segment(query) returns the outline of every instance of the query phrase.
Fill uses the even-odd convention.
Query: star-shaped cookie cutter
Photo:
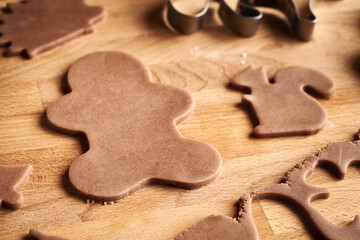
[[[262,12],[256,9],[256,7],[266,7],[276,9],[284,13],[289,21],[291,25],[294,35],[299,39],[305,41],[310,41],[312,36],[314,27],[317,21],[316,17],[313,13],[311,8],[313,0],[306,0],[301,6],[297,6],[293,0],[238,0],[236,10],[232,9],[226,2],[225,0],[215,0],[221,4],[218,11],[221,19],[224,25],[237,35],[245,37],[250,37],[256,34],[258,26],[263,16]],[[199,13],[192,15],[188,15],[181,12],[176,9],[173,4],[173,0],[168,0],[168,8],[167,15],[168,21],[173,28],[179,32],[185,34],[191,34],[201,29],[203,25],[203,21],[209,9],[210,0],[206,0],[203,8]]]

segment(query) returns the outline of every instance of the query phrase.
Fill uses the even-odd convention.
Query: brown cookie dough
[[[238,219],[234,219],[230,217],[219,215],[212,215],[203,220],[184,232],[182,234],[175,238],[175,240],[197,240],[201,239],[214,240],[245,240],[254,240],[258,239],[258,234],[256,230],[256,227],[251,217],[251,205],[243,203],[250,200],[250,196],[248,195],[240,202],[241,206]]]
[[[360,162],[360,140],[344,142],[333,143],[329,143],[326,147],[321,149],[320,153],[318,155],[321,161],[327,162],[331,163],[335,165],[338,172],[340,178],[343,179],[345,176],[347,169],[349,165],[355,162]],[[357,138],[360,139],[360,132],[357,134]]]
[[[356,216],[352,223],[346,226],[341,227],[331,223],[315,208],[311,205],[311,201],[322,198],[328,198],[330,194],[328,189],[314,187],[309,185],[306,181],[306,178],[312,174],[317,166],[323,162],[329,163],[336,167],[342,179],[347,170],[348,166],[356,162],[360,162],[360,140],[346,142],[332,143],[329,144],[319,152],[318,156],[311,156],[305,159],[302,163],[298,164],[286,173],[283,179],[282,183],[270,186],[259,191],[252,195],[259,199],[269,198],[284,199],[295,204],[306,213],[314,226],[326,239],[341,239],[354,240],[359,239],[360,233],[360,215]]]
[[[310,176],[318,164],[324,160],[315,156],[307,158],[303,163],[299,164],[289,171],[284,178],[284,183],[271,186],[258,192],[258,198],[276,198],[288,200],[298,205],[302,210],[306,212],[315,228],[327,239],[341,239],[354,240],[359,239],[360,233],[360,215],[356,216],[352,223],[346,226],[340,227],[329,222],[322,213],[312,206],[310,202],[317,199],[324,198],[328,198],[330,193],[329,193],[328,189],[318,188],[310,186],[306,181],[306,177]],[[332,162],[338,169],[340,172],[340,165],[334,162]],[[360,159],[360,154],[357,159],[352,159],[348,163]]]
[[[32,166],[30,165],[16,167],[0,166],[0,205],[2,205],[14,209],[20,208],[23,202],[23,198],[22,194],[17,191],[17,189],[21,188],[26,182],[29,178],[32,171]]]
[[[88,6],[84,4],[84,0],[28,0],[24,3],[8,3],[7,8],[10,13],[5,13],[0,15],[0,23],[2,20],[4,24],[0,24],[0,45],[10,45],[6,51],[6,55],[14,55],[25,51],[28,57],[31,58],[42,52],[46,51],[74,38],[84,34],[90,33],[94,31],[93,25],[101,20],[105,17],[105,12],[102,7]]]
[[[183,138],[175,127],[193,113],[194,102],[189,93],[174,87],[151,83],[151,77],[149,69],[139,60],[127,54],[116,52],[100,52],[85,56],[72,65],[68,73],[68,79],[72,92],[56,101],[47,111],[47,117],[54,126],[68,132],[84,132],[88,138],[90,149],[74,161],[70,167],[69,174],[70,179],[75,188],[88,198],[107,202],[121,199],[151,182],[163,183],[190,189],[205,185],[217,178],[221,169],[221,157],[217,150],[208,144]]]
[[[53,236],[49,236],[34,229],[30,229],[29,231],[28,240],[67,240],[67,239],[59,237]]]
[[[338,226],[331,223],[315,208],[311,206],[311,201],[321,198],[328,198],[330,194],[329,190],[324,188],[319,188],[311,186],[306,182],[306,178],[311,175],[316,167],[322,162],[329,163],[336,167],[340,178],[344,178],[348,166],[356,162],[360,162],[360,140],[346,142],[330,143],[315,156],[311,156],[305,159],[302,163],[298,164],[286,173],[281,183],[270,186],[251,194],[247,194],[240,198],[240,208],[239,221],[240,225],[236,226],[233,219],[223,216],[210,216],[175,239],[258,239],[257,231],[251,215],[251,202],[260,199],[274,199],[283,200],[287,203],[293,204],[296,208],[301,210],[309,219],[308,224],[313,225],[320,235],[326,239],[339,240],[345,239],[348,240],[358,240],[360,235],[360,217],[358,214],[349,225],[343,226]],[[246,233],[245,237],[233,238],[234,234],[241,230]],[[360,130],[357,137],[360,138]],[[222,231],[223,235],[219,235]]]
[[[254,128],[254,135],[258,137],[273,137],[285,135],[314,134],[324,127],[327,121],[327,114],[320,104],[307,94],[303,89],[310,89],[315,92],[320,97],[329,98],[335,94],[335,85],[330,79],[318,71],[307,68],[295,66],[282,69],[275,74],[273,83],[269,82],[264,69],[253,69],[251,66],[231,80],[233,86],[241,88],[249,88],[252,93],[243,95],[243,102],[248,103],[252,106],[260,124]]]

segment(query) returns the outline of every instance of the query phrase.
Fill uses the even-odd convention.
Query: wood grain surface
[[[301,42],[294,38],[282,14],[266,14],[255,37],[247,38],[237,37],[223,27],[217,16],[217,3],[212,3],[212,18],[206,22],[205,30],[189,36],[179,35],[168,30],[161,19],[165,0],[138,0],[134,1],[100,0],[91,0],[90,5],[103,5],[108,14],[107,18],[96,26],[96,32],[76,39],[30,60],[19,57],[0,57],[0,164],[13,166],[31,164],[34,168],[30,179],[21,190],[24,197],[24,205],[18,210],[0,209],[0,239],[22,239],[32,227],[46,233],[72,239],[171,239],[189,227],[211,214],[236,215],[238,198],[243,194],[277,182],[281,179],[285,171],[330,142],[353,140],[355,134],[360,127],[360,0],[328,1],[317,1],[313,11],[319,19],[311,42]],[[223,169],[220,177],[208,186],[194,190],[187,190],[166,186],[153,185],[145,187],[119,203],[105,206],[99,203],[87,204],[75,194],[68,179],[67,171],[72,161],[87,150],[87,140],[81,137],[64,135],[55,131],[46,122],[46,109],[54,100],[67,93],[66,72],[70,65],[80,57],[93,52],[106,50],[124,51],[141,59],[150,67],[154,82],[176,86],[190,92],[196,100],[195,113],[178,127],[184,137],[211,143],[223,156]],[[228,81],[250,64],[267,68],[269,76],[281,68],[293,65],[310,67],[325,73],[337,84],[336,96],[330,100],[319,100],[329,116],[327,125],[317,135],[259,139],[251,137],[252,125],[246,109],[240,105],[242,93],[227,88]],[[313,205],[318,209],[334,224],[344,225],[350,222],[356,214],[360,214],[360,167],[351,166],[344,180],[335,179],[326,169],[319,168],[308,180],[311,185],[330,188],[330,199],[314,201]],[[302,222],[292,210],[277,202],[265,200],[254,203],[252,213],[262,239],[311,239]],[[0,5],[4,6],[6,1],[0,0]]]

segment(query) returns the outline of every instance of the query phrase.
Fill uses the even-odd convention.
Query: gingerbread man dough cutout
[[[113,52],[99,52],[85,56],[72,65],[68,73],[68,79],[72,92],[61,98],[48,108],[47,115],[49,121],[55,126],[65,131],[86,133],[89,143],[90,149],[71,164],[69,172],[70,181],[76,189],[88,198],[107,202],[116,201],[127,196],[138,189],[151,182],[158,182],[191,189],[205,185],[217,178],[221,169],[221,157],[217,150],[208,144],[183,138],[175,127],[191,115],[194,107],[194,102],[191,96],[186,92],[174,87],[151,83],[151,77],[149,69],[139,60],[125,53]]]
[[[269,82],[264,69],[253,69],[251,66],[234,78],[231,82],[235,87],[248,88],[251,90],[251,94],[244,94],[243,101],[251,104],[259,121],[259,125],[254,128],[254,135],[258,137],[273,137],[287,135],[314,134],[324,127],[327,121],[327,114],[320,104],[305,92],[304,89],[309,88],[315,92],[320,97],[328,99],[335,94],[335,85],[330,79],[318,71],[307,68],[295,66],[282,69],[277,72],[274,77],[274,83]]]

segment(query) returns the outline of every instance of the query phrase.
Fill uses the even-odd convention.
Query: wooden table
[[[22,239],[31,227],[49,234],[75,239],[170,239],[210,214],[236,215],[236,201],[243,194],[277,182],[281,179],[285,171],[330,142],[352,140],[360,125],[360,0],[319,1],[313,9],[319,20],[312,41],[301,42],[292,37],[282,15],[266,15],[255,36],[251,38],[237,37],[223,27],[215,16],[201,32],[188,36],[175,34],[164,27],[161,17],[164,0],[119,1],[115,0],[93,0],[90,5],[103,5],[108,14],[106,20],[98,24],[96,33],[81,37],[29,60],[18,57],[0,57],[0,164],[13,166],[17,165],[32,164],[34,168],[30,179],[21,190],[25,200],[21,209],[14,211],[6,209],[0,209],[0,239]],[[67,171],[71,162],[87,150],[86,139],[56,132],[46,122],[46,109],[55,100],[65,94],[64,89],[66,85],[65,74],[70,65],[80,57],[93,52],[106,50],[123,51],[134,55],[143,60],[151,69],[154,82],[172,85],[185,89],[192,94],[196,102],[194,115],[177,127],[185,137],[210,143],[219,150],[223,158],[223,169],[220,177],[208,186],[194,190],[187,190],[166,186],[151,185],[144,188],[115,205],[87,204],[74,193],[68,179]],[[317,135],[259,139],[251,137],[252,124],[246,111],[239,106],[242,94],[226,87],[230,79],[250,64],[268,69],[269,76],[279,69],[287,66],[298,65],[314,68],[328,75],[337,84],[337,94],[332,100],[319,100],[329,116],[327,125]],[[360,172],[358,167],[350,167],[345,180],[339,180],[320,167],[307,181],[314,186],[330,188],[330,199],[314,201],[313,205],[318,209],[334,224],[344,225],[352,221],[355,215],[360,213]],[[303,224],[291,210],[277,202],[265,200],[253,203],[253,214],[261,239],[306,239],[310,238]]]

